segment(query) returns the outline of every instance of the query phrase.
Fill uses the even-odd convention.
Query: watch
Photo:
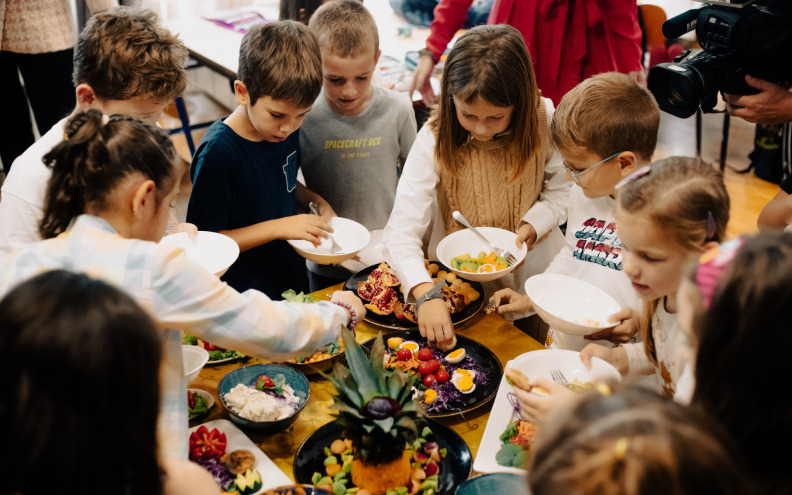
[[[443,286],[446,286],[445,281],[440,280],[437,284],[427,291],[421,296],[416,300],[416,312],[422,304],[429,300],[443,297],[442,290]]]

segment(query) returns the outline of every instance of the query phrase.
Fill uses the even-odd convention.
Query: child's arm
[[[627,351],[624,346],[609,348],[596,344],[589,344],[578,354],[581,360],[587,367],[591,367],[591,361],[592,357],[597,357],[611,364],[618,370],[621,375],[625,376],[630,373],[631,369],[630,362]],[[629,344],[632,345],[644,345],[642,344]]]
[[[297,181],[296,192],[298,207],[304,211],[310,211],[309,207],[309,203],[312,202],[316,203],[319,208],[319,212],[323,218],[328,220],[332,217],[337,215],[328,202],[318,194],[309,189],[301,183]]]
[[[329,224],[321,217],[311,214],[300,214],[262,222],[243,228],[228,230],[219,230],[220,233],[232,238],[239,246],[241,252],[267,243],[277,239],[286,240],[305,240],[314,244],[318,243],[318,237],[327,238],[327,232],[333,231]]]
[[[792,223],[792,195],[781,189],[770,202],[765,205],[758,218],[757,224],[759,231],[764,231],[785,228]]]

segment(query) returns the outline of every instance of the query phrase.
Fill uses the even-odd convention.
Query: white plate
[[[468,253],[475,258],[482,250],[488,254],[492,251],[469,229],[464,229],[448,235],[439,242],[436,249],[438,260],[446,266],[459,277],[469,280],[480,282],[485,282],[497,279],[513,271],[517,265],[524,260],[527,254],[527,247],[523,244],[522,248],[518,250],[515,244],[516,234],[507,230],[491,227],[476,227],[476,229],[496,247],[510,251],[518,260],[517,264],[511,265],[505,269],[490,273],[470,273],[451,268],[451,259]]]
[[[215,401],[213,396],[208,392],[204,390],[198,389],[188,388],[187,391],[196,393],[202,396],[206,402],[207,406],[207,413],[213,406]],[[195,417],[197,418],[206,413],[202,413]],[[189,415],[189,409],[188,412]],[[193,419],[195,418],[190,418]]]
[[[227,236],[215,232],[199,231],[194,239],[190,238],[187,233],[182,232],[166,236],[161,240],[160,244],[180,247],[185,250],[187,257],[218,276],[222,275],[238,258],[240,251],[236,242]]]
[[[599,288],[587,282],[572,277],[555,274],[540,274],[529,278],[525,283],[526,293],[532,301],[536,312],[552,328],[559,331],[575,335],[589,335],[598,331],[615,326],[618,322],[610,323],[607,320],[609,316],[621,310],[620,304],[608,294]]]
[[[598,358],[592,358],[592,369],[588,370],[580,360],[578,352],[562,350],[538,350],[525,353],[508,362],[505,368],[514,368],[522,372],[532,380],[542,377],[551,380],[550,369],[559,368],[570,383],[576,378],[583,382],[603,381],[610,382],[620,381],[621,377],[617,370],[608,363]],[[502,444],[499,437],[505,430],[509,423],[517,418],[507,396],[514,389],[507,382],[504,373],[489,417],[485,429],[473,467],[474,471],[482,473],[499,472],[525,473],[525,470],[498,465],[496,455]]]
[[[204,426],[210,431],[215,428],[221,433],[225,433],[227,442],[226,452],[230,452],[234,450],[245,449],[253,453],[256,461],[255,465],[255,469],[259,471],[262,481],[262,488],[254,493],[260,493],[266,490],[285,485],[293,485],[293,481],[282,471],[278,468],[276,464],[263,453],[259,447],[255,444],[240,430],[235,425],[229,421],[224,419],[217,419],[189,429],[188,435],[195,431],[199,426]]]
[[[332,235],[336,242],[341,248],[341,252],[337,254],[332,254],[330,249],[332,244],[331,240],[322,238],[319,246],[315,247],[312,243],[302,240],[290,240],[286,241],[303,257],[318,264],[335,264],[340,263],[353,257],[369,243],[370,237],[369,231],[363,225],[350,219],[339,217],[331,217],[330,224],[334,231]]]

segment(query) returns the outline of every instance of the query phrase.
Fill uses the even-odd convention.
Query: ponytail
[[[73,219],[89,210],[100,212],[108,209],[107,198],[120,181],[129,174],[137,172],[154,181],[157,187],[156,198],[159,202],[171,189],[174,183],[173,162],[176,155],[172,144],[166,133],[130,117],[119,115],[105,117],[97,110],[91,110],[74,115],[65,126],[64,139],[42,158],[44,162],[52,171],[45,198],[44,215],[38,228],[43,238],[52,238],[65,231]]]

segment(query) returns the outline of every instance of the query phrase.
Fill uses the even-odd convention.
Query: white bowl
[[[530,298],[538,315],[555,330],[575,335],[589,335],[598,331],[615,326],[617,323],[609,323],[607,320],[609,316],[621,310],[620,305],[607,293],[595,286],[584,281],[568,276],[553,274],[540,274],[529,278],[525,283],[526,293]]]
[[[593,357],[591,363],[591,369],[587,368],[580,359],[578,351],[548,349],[528,352],[519,356],[511,361],[507,366],[516,369],[524,374],[532,381],[541,377],[552,381],[551,369],[559,369],[570,384],[576,379],[583,383],[600,381],[609,382],[621,382],[621,375],[611,364],[599,358]]]
[[[290,240],[286,241],[303,257],[318,264],[337,264],[352,258],[362,249],[368,245],[370,238],[369,231],[362,225],[350,219],[339,217],[332,217],[329,222],[334,231],[332,235],[336,242],[342,249],[339,254],[332,254],[330,249],[332,244],[331,240],[322,238],[321,243],[318,247],[307,241],[301,240]]]
[[[238,257],[240,252],[239,247],[235,241],[229,237],[218,233],[206,231],[199,231],[193,240],[184,232],[169,235],[160,240],[161,244],[180,247],[185,250],[187,257],[218,276],[222,276]]]
[[[182,354],[183,366],[186,382],[188,384],[192,383],[198,376],[202,368],[209,361],[209,355],[206,350],[197,346],[189,345],[182,345]]]
[[[492,251],[469,229],[465,229],[452,233],[441,240],[436,249],[438,259],[459,277],[469,280],[480,282],[485,282],[497,279],[514,270],[517,264],[523,261],[527,254],[527,248],[524,243],[522,248],[518,249],[515,244],[516,234],[507,230],[491,227],[476,227],[476,229],[496,247],[508,250],[518,259],[518,263],[510,266],[502,270],[490,273],[470,273],[451,268],[451,259],[468,253],[472,256],[477,256],[479,252],[484,251],[488,254]]]

